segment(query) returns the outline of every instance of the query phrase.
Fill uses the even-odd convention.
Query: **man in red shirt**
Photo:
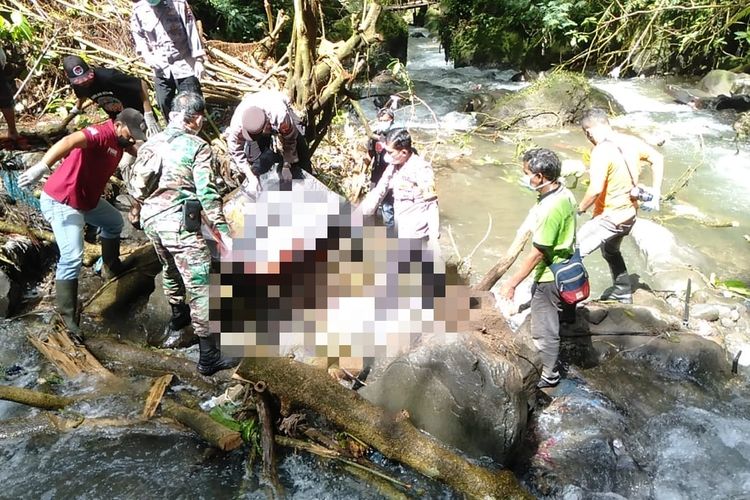
[[[115,119],[91,126],[67,136],[53,145],[39,162],[19,176],[19,186],[23,188],[33,187],[57,160],[64,159],[45,183],[40,200],[42,212],[51,225],[60,251],[60,257],[56,271],[56,295],[57,307],[67,327],[74,336],[80,336],[76,317],[78,280],[83,257],[84,223],[99,227],[103,263],[102,276],[109,279],[118,273],[121,264],[119,258],[120,236],[124,223],[121,214],[114,207],[101,197],[108,181],[117,168],[124,150],[135,156],[134,142],[146,140],[146,126],[143,115],[135,109],[125,108]]]

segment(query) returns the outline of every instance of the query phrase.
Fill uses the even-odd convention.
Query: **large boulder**
[[[717,69],[711,71],[700,80],[699,88],[712,96],[717,96],[721,95],[730,96],[736,93],[741,93],[750,82],[750,75],[742,73],[735,73],[731,71]]]
[[[473,457],[489,456],[501,463],[506,463],[519,443],[527,423],[529,399],[533,396],[541,367],[537,356],[527,344],[510,340],[510,332],[504,321],[498,318],[497,322],[486,330],[487,334],[472,332],[462,334],[453,342],[445,344],[426,342],[384,367],[374,370],[367,385],[359,391],[368,400],[394,412],[405,410],[416,426]]]
[[[609,94],[590,85],[584,76],[562,71],[553,73],[518,92],[499,99],[489,114],[491,118],[486,125],[503,130],[517,127],[535,129],[557,127],[577,123],[586,109],[593,107],[601,107],[615,114],[623,113],[623,109]]]

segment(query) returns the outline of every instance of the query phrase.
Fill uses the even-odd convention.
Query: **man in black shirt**
[[[150,136],[160,131],[148,97],[148,87],[144,81],[115,69],[103,68],[91,68],[79,56],[68,56],[63,59],[63,65],[67,76],[78,99],[75,106],[69,111],[73,114],[79,113],[84,101],[88,98],[95,102],[113,119],[125,108],[132,108],[141,112],[144,116]]]

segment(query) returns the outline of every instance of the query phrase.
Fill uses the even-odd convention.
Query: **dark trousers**
[[[169,115],[171,111],[173,100],[177,93],[184,91],[195,92],[202,96],[202,92],[199,80],[195,76],[191,76],[179,79],[175,79],[171,76],[167,77],[154,75],[154,80],[157,103],[163,114],[166,122],[169,122]]]
[[[251,165],[251,170],[257,177],[269,171],[275,164],[282,165],[283,161],[282,155],[274,151],[272,147],[272,135],[262,135],[256,140],[251,140],[246,143],[246,154]],[[297,138],[297,153],[299,161],[290,167],[294,178],[302,178],[301,169],[312,174],[309,148],[307,142],[300,133]]]

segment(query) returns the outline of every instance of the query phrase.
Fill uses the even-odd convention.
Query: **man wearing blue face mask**
[[[549,265],[567,260],[573,254],[576,240],[576,201],[572,193],[558,181],[562,165],[556,154],[548,149],[531,149],[523,155],[523,168],[525,184],[539,195],[536,208],[531,250],[521,262],[518,270],[501,287],[497,295],[513,301],[516,287],[533,271],[534,275],[531,304],[531,335],[543,361],[543,371],[538,388],[552,387],[558,384],[560,376],[556,366],[559,353],[559,313],[562,308],[562,302]]]
[[[370,158],[372,167],[371,174],[371,189],[374,188],[382,177],[389,163],[385,160],[386,152],[386,135],[393,125],[394,117],[394,113],[392,109],[388,108],[381,108],[377,114],[377,121],[373,127],[373,133],[378,136],[369,139],[368,144],[368,154]],[[394,214],[393,195],[390,191],[382,201],[380,207],[380,212],[384,225],[388,228],[395,228]]]

